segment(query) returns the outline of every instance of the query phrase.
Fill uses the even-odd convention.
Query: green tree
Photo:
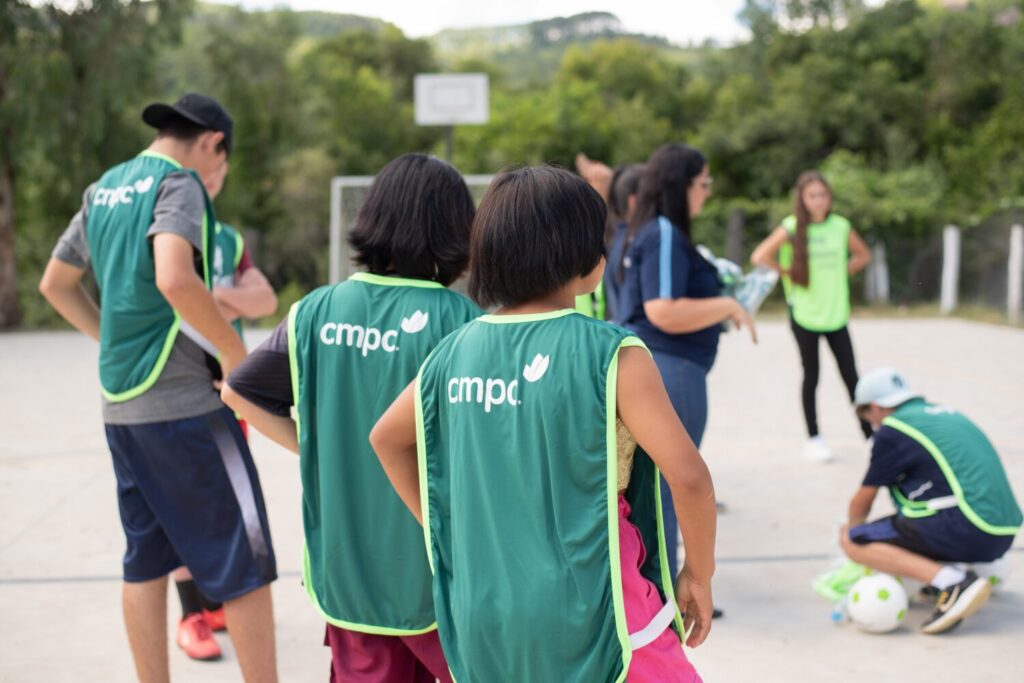
[[[10,225],[15,226],[19,278],[16,287],[28,324],[54,319],[47,307],[40,306],[35,287],[56,236],[80,205],[82,191],[105,168],[136,152],[145,132],[137,116],[142,105],[153,95],[154,57],[160,45],[177,39],[183,15],[192,8],[189,0],[157,0],[153,2],[96,0],[65,9],[52,5],[35,8],[7,0],[2,13],[3,49],[0,70],[0,107],[4,186],[14,189],[14,210],[0,211],[0,245],[12,243]],[[11,326],[19,316],[9,301],[14,295],[6,281],[0,289],[4,317],[0,326]],[[0,262],[5,249],[0,246]]]

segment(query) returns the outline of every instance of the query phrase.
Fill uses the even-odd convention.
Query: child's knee
[[[857,545],[851,540],[849,531],[850,531],[849,525],[845,525],[840,529],[839,536],[839,543],[844,552],[849,556],[853,551],[855,554]]]

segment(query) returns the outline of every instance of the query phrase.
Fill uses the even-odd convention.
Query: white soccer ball
[[[847,599],[847,610],[851,619],[861,630],[872,633],[885,633],[896,629],[903,621],[906,615],[908,606],[908,597],[905,589],[898,579],[888,574],[874,573],[860,579],[852,586]]]

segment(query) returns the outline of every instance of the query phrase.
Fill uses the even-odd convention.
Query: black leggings
[[[817,419],[816,400],[816,392],[819,376],[819,337],[824,336],[836,360],[843,381],[847,388],[850,399],[853,402],[858,376],[851,339],[846,326],[831,332],[815,332],[803,328],[791,318],[791,327],[798,346],[803,367],[802,402],[807,429],[809,436],[814,437],[819,434]],[[870,437],[872,433],[871,425],[860,419],[860,426],[865,438]]]

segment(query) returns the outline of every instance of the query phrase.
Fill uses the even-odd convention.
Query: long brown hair
[[[809,270],[807,229],[810,222],[810,214],[803,200],[803,191],[809,185],[816,182],[822,184],[828,192],[831,199],[832,191],[830,185],[818,171],[810,170],[802,173],[798,178],[794,187],[794,212],[797,222],[795,235],[791,239],[793,250],[793,256],[789,274],[790,282],[805,287],[809,286]]]

